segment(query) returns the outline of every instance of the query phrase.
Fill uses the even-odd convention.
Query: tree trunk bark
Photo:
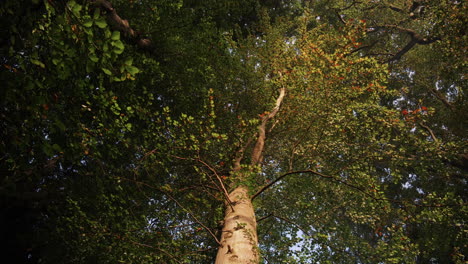
[[[239,186],[231,192],[225,205],[225,215],[220,244],[215,264],[258,264],[260,259],[258,246],[257,227],[253,205],[246,186]],[[286,94],[286,88],[282,86],[279,90],[279,96],[277,97],[275,107],[267,115],[263,117],[258,128],[257,138],[256,143],[252,151],[251,162],[251,166],[257,166],[261,164],[262,157],[266,136],[266,126],[268,121],[276,116],[279,110],[282,102]],[[233,172],[236,172],[238,177],[242,177],[239,173],[241,168],[240,163],[243,157],[244,148],[241,150],[240,156],[236,158]],[[281,78],[281,71],[278,73]]]
[[[231,205],[227,203],[226,207],[221,239],[221,245],[218,251],[215,264],[254,264],[259,263],[259,257],[256,221],[253,206],[246,187],[240,186],[233,190],[229,195]]]

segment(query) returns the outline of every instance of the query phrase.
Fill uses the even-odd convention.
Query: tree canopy
[[[466,4],[462,1],[410,0],[323,0],[319,1],[251,0],[156,0],[5,0],[0,3],[0,172],[0,211],[4,254],[13,263],[215,263],[310,263],[465,263],[467,259],[467,173],[468,169],[466,75]]]

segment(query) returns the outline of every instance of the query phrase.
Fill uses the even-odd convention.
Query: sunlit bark
[[[224,225],[222,230],[221,243],[216,260],[215,264],[248,263],[258,263],[259,261],[257,230],[256,221],[252,204],[247,188],[243,187],[239,187],[230,192],[229,197],[233,206],[227,205],[226,206],[224,221]]]

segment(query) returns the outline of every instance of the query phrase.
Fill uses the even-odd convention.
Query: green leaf
[[[133,61],[133,59],[134,58],[130,57],[126,59],[124,63],[126,65],[132,65]]]
[[[90,60],[94,62],[98,62],[99,59],[97,55],[95,54],[91,54],[89,57]]]
[[[112,41],[112,45],[117,48],[120,49],[124,50],[122,49],[124,49],[124,45],[122,41],[118,40],[117,40],[113,42]]]
[[[84,27],[88,27],[88,28],[92,26],[93,24],[93,20],[89,19],[87,19],[83,24]]]
[[[118,31],[113,31],[111,37],[112,40],[119,40],[120,38],[120,32]]]
[[[53,144],[52,147],[52,149],[58,152],[62,152],[62,148],[57,144]]]
[[[133,66],[127,66],[125,67],[128,72],[133,75],[139,73],[140,71],[137,67]]]
[[[76,4],[72,7],[72,11],[75,15],[79,15],[79,13],[82,9],[82,6],[80,4]]]
[[[101,68],[104,73],[108,75],[112,75],[112,73],[109,69],[105,68]]]
[[[128,131],[131,131],[132,129],[132,124],[131,123],[127,123],[125,126]]]
[[[112,50],[115,54],[119,55],[122,54],[124,50],[122,49],[114,49]]]
[[[70,1],[69,1],[67,5],[68,5],[69,8],[73,8],[76,4],[77,3],[73,0],[72,0]]]
[[[107,27],[107,21],[106,23],[105,18],[102,17],[100,18],[96,20],[95,19],[95,24],[100,28],[102,29]]]
[[[93,19],[96,20],[100,17],[100,10],[101,9],[97,8],[94,10]]]
[[[34,59],[29,60],[32,61],[30,62],[42,68],[45,68],[45,66],[41,61]]]

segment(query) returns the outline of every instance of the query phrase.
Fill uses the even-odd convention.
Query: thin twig
[[[272,216],[276,218],[286,222],[297,227],[299,229],[305,234],[308,236],[310,236],[308,232],[303,228],[289,219],[284,217],[283,217],[273,214]]]
[[[289,175],[296,174],[305,173],[309,173],[317,175],[323,178],[327,178],[343,184],[354,189],[355,189],[376,200],[385,200],[381,198],[377,198],[370,194],[360,187],[350,184],[347,182],[340,179],[334,178],[336,177],[326,175],[316,171],[310,170],[303,170],[301,171],[295,171],[286,173],[280,176],[271,182],[264,186],[251,197],[251,200],[253,200],[259,195],[277,182],[281,180],[285,177]]]
[[[256,220],[257,224],[262,221],[274,215],[271,213],[261,218]]]
[[[206,166],[209,170],[213,172],[213,173],[216,177],[221,185],[221,187],[223,191],[223,193],[233,212],[235,211],[233,205],[233,204],[229,197],[229,193],[227,191],[221,178],[217,173],[215,169],[214,169],[201,159],[198,159],[196,160]]]
[[[206,230],[209,232],[218,244],[219,245],[221,245],[221,243],[217,238],[215,234],[213,234],[213,232],[199,220],[197,218],[191,211],[183,206],[174,198],[166,192],[165,191],[165,195],[166,195],[172,200],[180,207],[184,210],[197,222]]]
[[[268,218],[273,217],[279,219],[297,227],[299,229],[305,234],[309,236],[309,233],[302,227],[292,221],[291,220],[284,217],[279,216],[272,213],[269,214],[257,220],[257,224],[258,223]]]
[[[185,158],[173,155],[171,155],[172,157],[183,160],[193,160],[201,163],[205,166],[211,171],[212,171],[217,178],[221,185],[221,189],[213,180],[213,182],[220,192],[223,193],[223,194],[233,210],[234,211],[233,207],[232,202],[229,198],[229,195],[222,181],[222,180],[215,170],[205,162],[198,158],[198,159],[189,158]]]
[[[146,183],[130,179],[123,177],[117,177],[117,178],[138,183],[160,192],[167,196],[167,197],[173,201],[180,207],[185,211],[199,224],[212,236],[219,245],[221,245],[220,241],[217,238],[210,229],[206,226],[188,209],[183,206],[173,197],[168,193],[165,191],[153,186]]]
[[[170,258],[178,263],[183,264],[177,258],[168,252],[160,248],[152,246],[138,242],[134,241],[130,239],[128,239],[130,242],[136,245],[145,247],[157,250],[169,256]]]

